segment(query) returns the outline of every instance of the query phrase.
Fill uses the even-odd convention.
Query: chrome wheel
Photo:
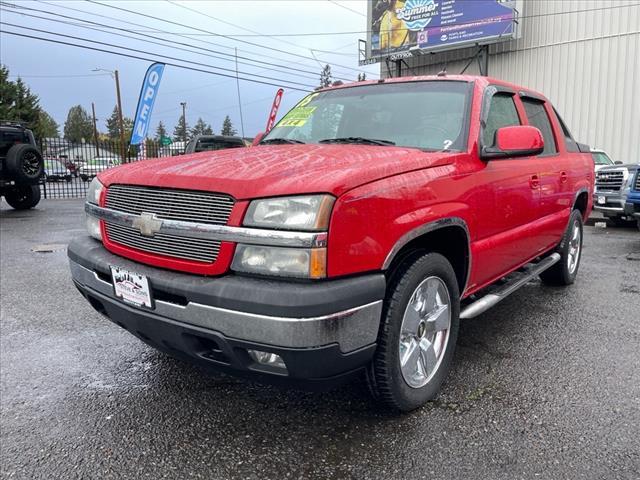
[[[581,247],[581,233],[580,222],[577,218],[573,223],[569,241],[568,251],[567,258],[567,265],[569,274],[572,275],[577,269],[580,257]]]
[[[439,368],[445,353],[449,338],[451,323],[451,302],[449,293],[445,283],[439,277],[431,276],[420,283],[413,293],[404,312],[399,341],[399,353],[402,376],[407,384],[413,388],[421,388],[429,382]]]

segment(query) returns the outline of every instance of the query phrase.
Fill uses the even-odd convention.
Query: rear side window
[[[563,132],[563,134],[567,151],[572,152],[578,152],[580,151],[576,142],[570,132],[568,128],[556,109],[553,108],[554,112]]]
[[[527,98],[523,98],[522,101],[530,124],[541,131],[544,141],[544,150],[541,155],[549,155],[557,153],[557,148],[550,120],[547,113],[543,102],[536,100]]]
[[[492,97],[486,123],[483,134],[483,142],[485,146],[493,146],[495,141],[495,134],[498,129],[507,126],[515,126],[521,124],[514,101],[513,95],[509,94],[498,93]]]

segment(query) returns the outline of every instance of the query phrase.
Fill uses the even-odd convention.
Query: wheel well
[[[466,285],[469,268],[470,256],[469,241],[466,230],[458,226],[448,226],[427,233],[414,239],[401,248],[393,259],[386,272],[387,279],[392,277],[399,266],[408,260],[427,252],[434,252],[443,255],[451,264],[454,270],[458,283],[461,296]]]
[[[574,204],[573,209],[578,209],[581,213],[584,220],[586,220],[586,215],[588,203],[588,192],[584,191],[578,195]]]

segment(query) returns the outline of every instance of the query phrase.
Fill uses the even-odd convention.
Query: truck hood
[[[305,193],[331,193],[338,196],[355,187],[386,177],[414,170],[450,164],[458,154],[439,152],[424,152],[417,149],[397,147],[354,145],[316,145],[278,145],[205,152],[181,156],[146,160],[116,167],[100,173],[99,178],[105,185],[116,184],[130,184],[171,188],[190,189],[226,193],[238,199],[243,199]]]

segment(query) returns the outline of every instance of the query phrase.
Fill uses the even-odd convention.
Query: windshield
[[[260,143],[286,143],[339,143],[363,143],[395,145],[430,150],[466,150],[468,108],[471,88],[469,83],[450,81],[427,81],[368,85],[312,93],[306,97],[284,117]]]
[[[597,152],[592,154],[595,165],[612,165],[614,164],[612,160],[604,153],[600,152]]]

